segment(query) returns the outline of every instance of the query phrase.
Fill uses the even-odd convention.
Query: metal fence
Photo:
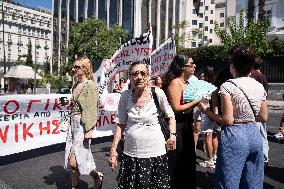
[[[264,61],[262,68],[262,73],[266,76],[269,83],[284,83],[284,57],[267,57]]]

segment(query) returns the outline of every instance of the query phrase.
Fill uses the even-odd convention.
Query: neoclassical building
[[[4,51],[5,53],[6,71],[8,71],[8,68],[22,56],[28,53],[28,48],[27,46],[30,40],[31,41],[32,49],[32,58],[37,64],[41,65],[47,61],[51,62],[52,58],[52,14],[44,10],[28,8],[18,4],[13,4],[0,1],[0,21],[1,19],[0,28],[0,55],[1,69],[4,69],[3,61],[4,59]],[[4,11],[3,15],[2,13],[3,9]]]

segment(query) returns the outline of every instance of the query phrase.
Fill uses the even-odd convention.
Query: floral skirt
[[[81,115],[75,115],[71,122],[71,126],[68,128],[67,133],[65,152],[65,169],[69,168],[68,162],[68,158],[70,154],[70,153],[74,153],[76,157],[78,169],[80,174],[83,175],[88,175],[93,171],[95,171],[96,167],[90,147],[91,140],[86,140],[84,137],[84,128],[81,121]]]
[[[170,189],[170,178],[168,168],[168,158],[166,154],[161,156],[148,158],[142,158],[132,157],[122,153],[122,158],[120,166],[119,173],[117,178],[118,182],[118,188],[123,189]]]

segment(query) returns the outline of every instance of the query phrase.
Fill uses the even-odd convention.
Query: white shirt
[[[237,122],[255,122],[255,117],[247,99],[241,90],[234,85],[234,84],[230,82],[226,82],[220,86],[220,93],[224,95],[228,95],[231,96],[233,105],[233,111],[234,121]],[[238,87],[242,88],[248,97],[256,114],[257,115],[260,110],[261,105],[262,101],[265,101],[266,99],[267,94],[263,86],[259,82],[252,78],[248,77],[239,77],[241,78],[231,79],[229,80],[233,81]]]
[[[132,157],[144,158],[155,157],[160,156],[166,154],[165,141],[164,137],[161,131],[161,127],[158,122],[157,113],[157,109],[155,105],[153,97],[151,97],[150,101],[146,104],[140,109],[134,106],[134,103],[132,99],[132,90],[127,90],[121,94],[121,96],[118,108],[117,118],[117,122],[121,124],[126,124],[125,133],[124,153]],[[165,93],[160,88],[154,88],[160,105],[161,111],[164,112],[166,117],[174,117],[174,113],[172,109],[167,100]]]

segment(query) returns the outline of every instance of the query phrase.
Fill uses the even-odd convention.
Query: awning
[[[34,79],[35,77],[35,73],[33,69],[31,68],[33,67],[22,65],[18,65],[16,66],[12,66],[8,72],[3,76],[6,78],[11,78],[28,79]],[[36,79],[42,79],[42,77],[40,75],[36,74]]]

